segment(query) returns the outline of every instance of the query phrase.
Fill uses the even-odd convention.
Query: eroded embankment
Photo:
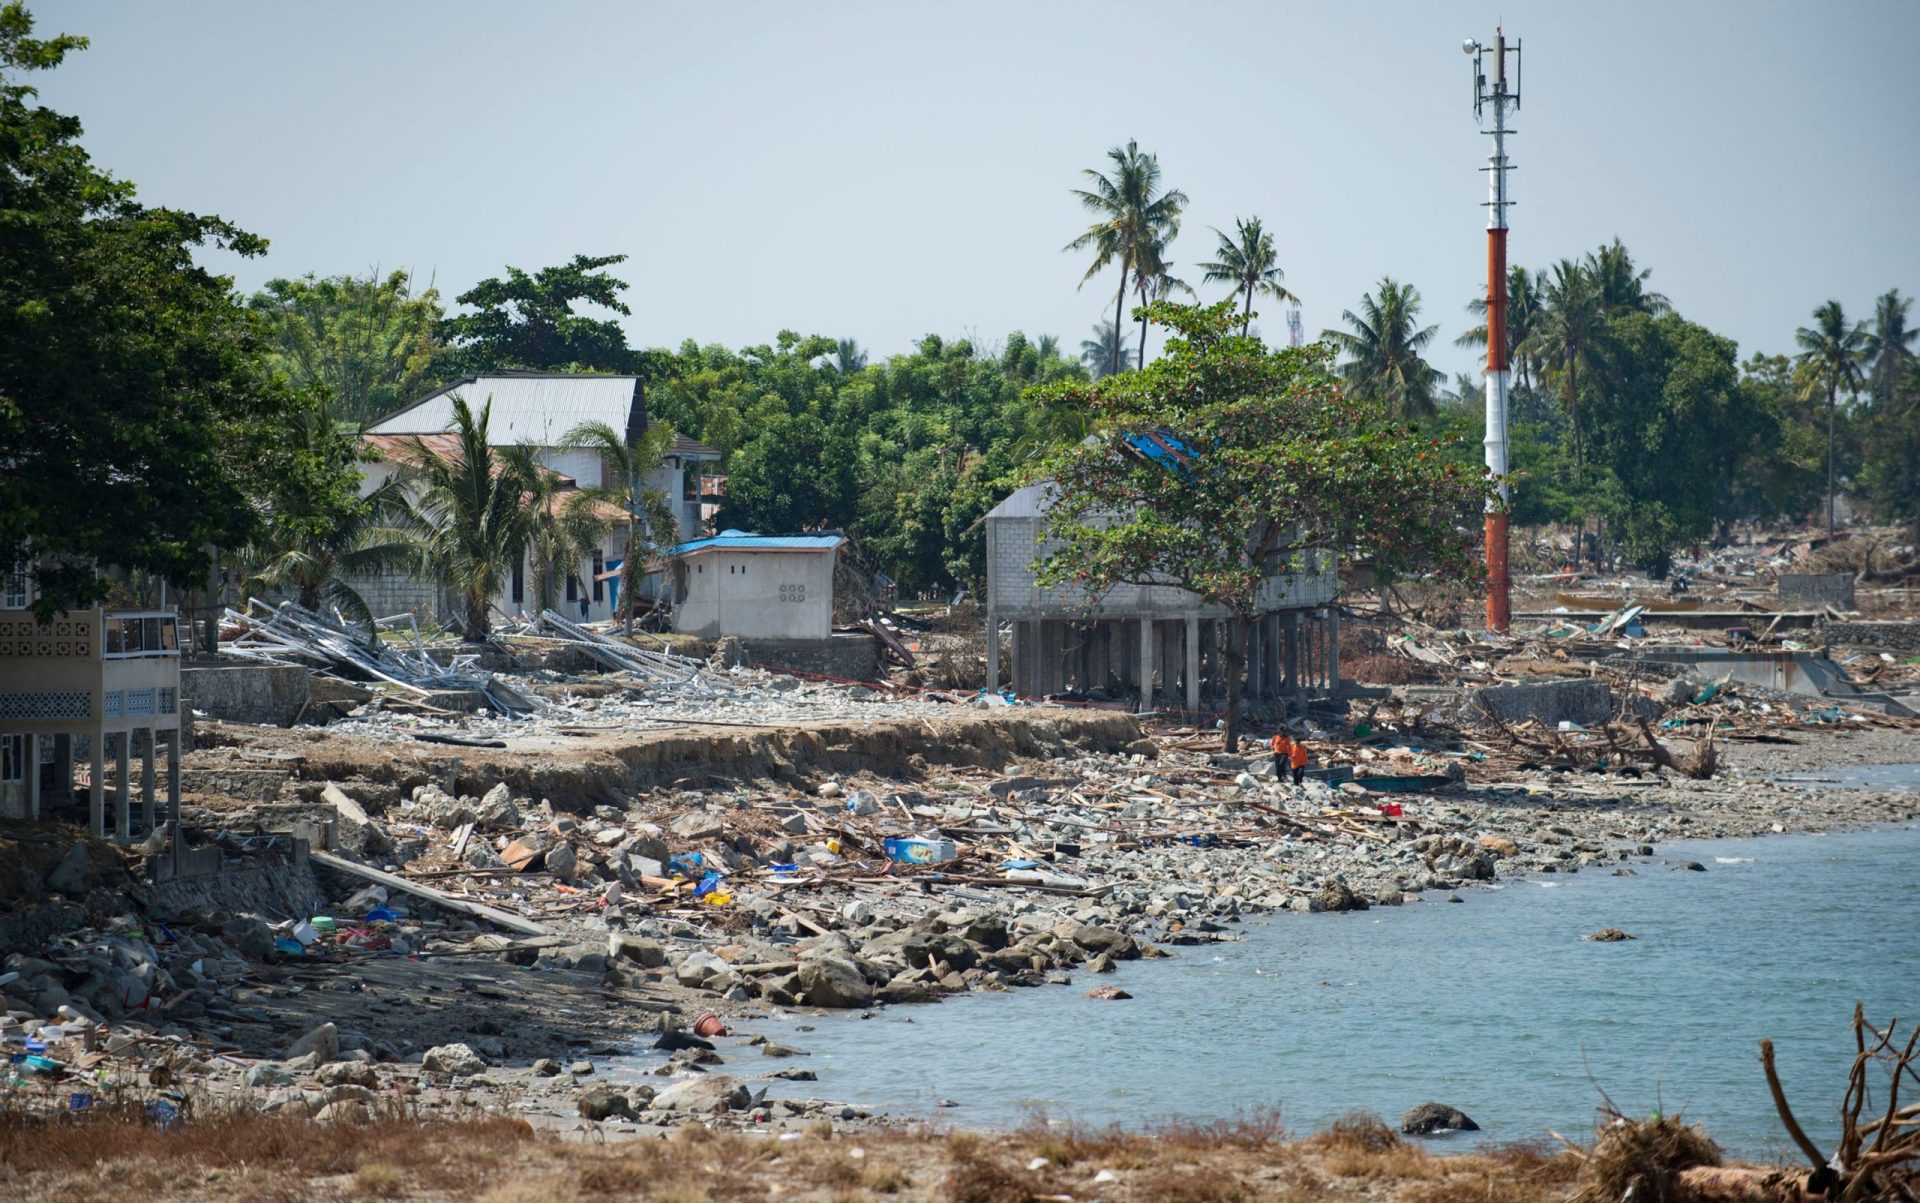
[[[950,717],[739,728],[703,725],[657,731],[594,732],[571,736],[548,730],[500,741],[505,747],[470,747],[420,741],[372,740],[331,728],[292,731],[221,724],[209,742],[234,747],[248,758],[269,754],[297,781],[358,779],[406,791],[430,782],[456,794],[479,795],[503,781],[515,795],[546,799],[567,810],[623,801],[636,792],[670,787],[705,788],[713,777],[741,781],[869,772],[890,777],[915,777],[936,765],[996,768],[1017,759],[1063,755],[1071,751],[1121,752],[1144,737],[1132,715],[1105,710],[961,714]]]

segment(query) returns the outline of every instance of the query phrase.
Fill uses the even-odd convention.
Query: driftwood
[[[1610,723],[1597,729],[1603,742],[1573,742],[1556,728],[1545,728],[1544,739],[1524,735],[1490,712],[1487,717],[1512,746],[1544,755],[1556,762],[1578,768],[1595,768],[1609,757],[1648,762],[1695,779],[1709,779],[1717,769],[1717,752],[1711,738],[1697,741],[1692,755],[1679,759],[1660,742],[1644,718],[1636,720],[1644,745],[1633,745],[1626,730]]]

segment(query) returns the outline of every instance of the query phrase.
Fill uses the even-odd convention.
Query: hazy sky
[[[903,351],[926,332],[1000,340],[1009,330],[1057,334],[1073,349],[1112,302],[1112,277],[1076,289],[1087,262],[1060,250],[1087,222],[1068,190],[1114,145],[1136,137],[1193,200],[1172,257],[1196,285],[1218,228],[1255,213],[1272,229],[1311,336],[1386,273],[1417,285],[1442,332],[1435,361],[1451,372],[1473,361],[1450,344],[1484,278],[1484,155],[1471,110],[1463,37],[1490,40],[1497,19],[1525,43],[1524,108],[1516,120],[1513,261],[1538,266],[1620,236],[1681,311],[1754,349],[1783,352],[1816,303],[1833,296],[1863,317],[1886,288],[1920,289],[1920,3],[1348,3],[424,3],[40,3],[38,33],[81,32],[93,46],[39,81],[46,104],[82,117],[96,160],[139,184],[144,200],[221,214],[271,239],[268,258],[229,266],[243,289],[277,276],[407,267],[451,297],[509,263],[533,270],[580,253],[625,253],[635,345],[767,342],[782,328],[856,339],[877,355]],[[1271,305],[1262,327],[1283,338],[1285,317]]]

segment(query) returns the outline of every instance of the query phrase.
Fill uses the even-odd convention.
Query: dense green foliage
[[[297,387],[321,390],[334,416],[343,423],[365,425],[418,399],[434,383],[441,346],[434,332],[443,315],[435,289],[413,296],[408,274],[396,271],[383,278],[376,275],[272,280],[247,303],[267,321],[272,348],[268,363]]]
[[[1339,388],[1327,370],[1324,347],[1271,351],[1260,340],[1237,333],[1245,320],[1227,300],[1205,308],[1155,303],[1148,315],[1171,330],[1164,356],[1137,372],[1057,389],[1092,413],[1091,437],[1065,446],[1043,463],[1044,477],[1056,482],[1047,530],[1058,546],[1043,562],[1041,580],[1050,586],[1080,586],[1090,602],[1118,584],[1176,583],[1232,615],[1226,747],[1235,745],[1239,670],[1262,584],[1271,574],[1301,567],[1306,552],[1356,553],[1398,570],[1420,567],[1454,579],[1472,574],[1472,525],[1492,490],[1485,472],[1444,454],[1439,442],[1393,420],[1386,405]],[[1135,439],[1157,436],[1171,452],[1140,453]]]
[[[720,450],[727,487],[718,524],[771,532],[840,527],[909,594],[976,586],[983,571],[984,514],[1011,490],[1060,464],[1120,413],[1217,352],[1274,374],[1260,396],[1321,399],[1338,429],[1376,428],[1373,412],[1419,426],[1429,444],[1380,444],[1468,474],[1478,465],[1479,377],[1448,381],[1424,359],[1436,335],[1411,284],[1384,277],[1317,347],[1278,357],[1249,337],[1259,299],[1290,300],[1273,236],[1253,217],[1218,235],[1201,283],[1222,293],[1231,331],[1189,328],[1157,362],[1145,357],[1147,303],[1184,290],[1170,259],[1189,198],[1163,178],[1159,159],[1129,140],[1070,194],[1092,220],[1067,247],[1088,257],[1085,281],[1118,268],[1110,314],[1068,356],[1055,338],[1011,333],[1001,345],[929,335],[904,354],[871,355],[844,333],[780,332],[769,344],[642,349],[628,343],[619,254],[528,270],[511,267],[459,294],[449,312],[401,273],[278,278],[247,300],[194,260],[205,247],[258,256],[265,242],[221,219],[150,206],[88,159],[76,120],[44,109],[22,79],[85,45],[79,38],[36,39],[22,6],[0,6],[0,463],[0,565],[32,556],[49,607],[100,598],[100,565],[198,587],[217,548],[241,549],[256,586],[362,613],[343,581],[356,570],[396,562],[408,523],[477,630],[508,558],[533,545],[547,586],[587,553],[590,511],[567,512],[524,458],[481,449],[469,413],[459,453],[408,467],[425,503],[410,516],[358,495],[356,428],[463,374],[507,370],[633,372],[643,377],[656,431],[678,430]],[[1734,521],[1814,518],[1832,490],[1920,533],[1920,381],[1910,300],[1890,290],[1858,324],[1836,299],[1812,307],[1792,357],[1752,355],[1676,313],[1618,240],[1540,271],[1514,265],[1508,278],[1515,521],[1604,529],[1604,547],[1661,570],[1678,547],[1723,534]],[[666,508],[625,488],[592,501],[618,503],[644,542],[668,539]],[[658,440],[622,452],[629,484],[659,457]],[[1351,551],[1371,545],[1358,525],[1342,532]],[[1304,459],[1278,465],[1313,479]],[[1458,341],[1484,346],[1484,324]]]
[[[74,37],[35,38],[24,7],[0,6],[0,464],[0,566],[26,560],[31,547],[43,611],[86,604],[105,595],[94,566],[105,563],[195,588],[205,582],[211,545],[238,545],[255,536],[258,514],[248,489],[263,471],[298,471],[297,452],[275,436],[300,402],[264,374],[257,324],[233,296],[231,282],[196,265],[196,249],[215,246],[248,256],[263,252],[265,242],[219,218],[140,204],[132,186],[97,168],[79,143],[79,121],[41,106],[23,76],[54,67],[86,42]]]

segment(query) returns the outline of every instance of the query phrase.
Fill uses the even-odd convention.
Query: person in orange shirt
[[[1290,754],[1290,761],[1293,784],[1297,787],[1303,784],[1304,771],[1307,766],[1309,758],[1307,747],[1304,741],[1291,741]]]
[[[1274,760],[1274,775],[1276,779],[1284,779],[1290,762],[1292,743],[1285,731],[1280,729],[1271,739],[1270,747]]]

